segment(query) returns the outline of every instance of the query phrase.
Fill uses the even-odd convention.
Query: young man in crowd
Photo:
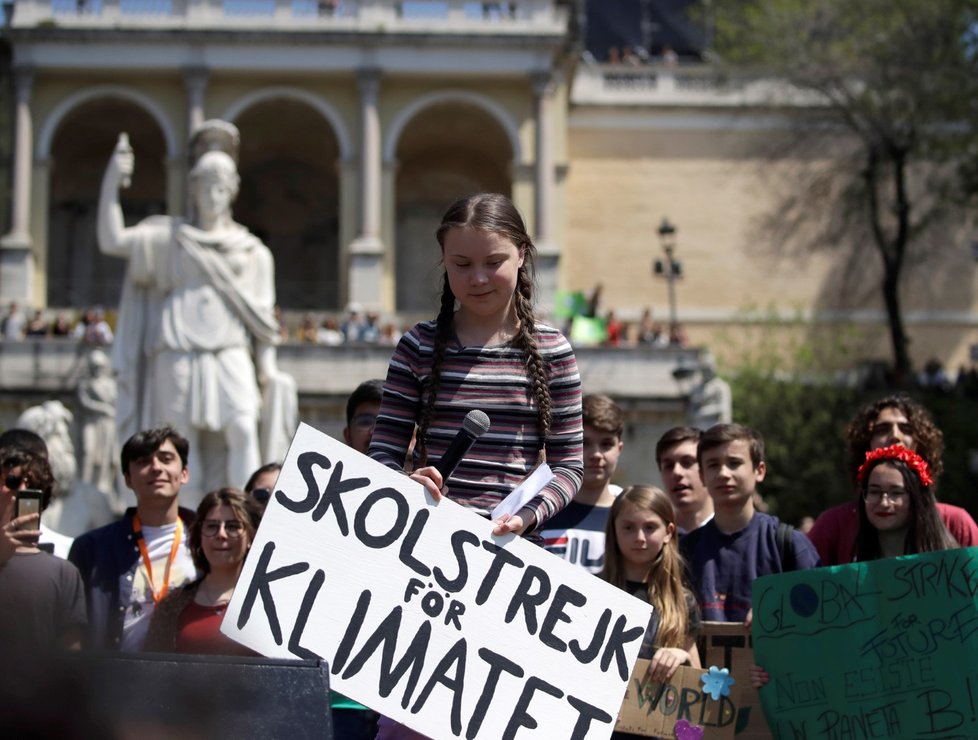
[[[570,503],[544,524],[540,534],[548,551],[595,574],[599,573],[603,565],[605,545],[605,529],[611,505],[620,489],[614,491],[611,483],[623,448],[624,412],[608,395],[588,394],[582,400],[584,473],[582,485]]]
[[[366,455],[370,445],[377,416],[380,410],[384,382],[376,378],[361,382],[348,398],[346,406],[346,425],[343,431],[344,442],[350,447]],[[377,731],[377,713],[335,691],[330,691],[330,698],[334,736],[356,740],[373,740]]]
[[[383,381],[378,379],[373,379],[362,382],[349,397],[346,406],[346,425],[343,431],[343,438],[345,443],[363,454],[367,454],[372,436],[377,416],[380,410],[383,390]]]
[[[3,555],[0,559],[0,651],[4,658],[4,671],[0,678],[0,696],[17,695],[42,675],[45,654],[60,648],[79,649],[87,620],[83,585],[78,570],[70,563],[40,550],[36,545],[38,513],[28,522],[14,522],[16,498],[19,492],[29,489],[40,491],[42,496],[39,506],[41,513],[50,501],[54,484],[54,478],[47,459],[23,450],[7,447],[0,449],[0,521]]]
[[[698,445],[698,459],[704,482],[714,505],[714,518],[681,540],[680,546],[690,572],[693,587],[704,621],[750,622],[752,582],[759,576],[812,568],[819,565],[817,552],[805,536],[780,522],[776,517],[754,510],[754,494],[766,473],[763,439],[757,431],[737,424],[719,424],[705,431]]]
[[[855,489],[856,471],[863,462],[868,451],[895,444],[899,444],[917,453],[927,461],[933,477],[937,482],[943,469],[943,437],[926,408],[902,394],[887,397],[862,407],[850,422],[846,432],[849,480]],[[852,562],[854,555],[854,545],[859,526],[858,499],[855,495],[852,500],[823,512],[817,519],[808,535],[819,553],[822,565],[837,565]],[[967,511],[959,507],[937,502],[938,511],[949,532],[962,547],[978,546],[978,527]]]
[[[126,484],[135,494],[137,505],[127,510],[122,519],[76,538],[68,559],[77,566],[85,585],[89,616],[88,647],[100,649],[140,650],[154,607],[169,591],[197,576],[188,545],[189,526],[194,512],[179,508],[180,489],[189,481],[188,461],[189,443],[170,426],[135,433],[124,445],[121,454],[121,464]]]
[[[701,476],[697,455],[697,446],[702,434],[702,430],[692,427],[673,427],[663,434],[656,446],[656,461],[665,491],[672,501],[680,536],[684,535],[702,526],[714,516],[713,504]]]

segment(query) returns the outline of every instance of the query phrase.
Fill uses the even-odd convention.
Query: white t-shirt
[[[133,652],[140,650],[144,641],[155,605],[153,593],[141,553],[138,566],[133,577],[131,601],[124,620],[121,650]],[[163,585],[177,527],[176,523],[158,527],[142,526],[142,532],[152,566],[154,584],[158,592]],[[170,568],[168,593],[198,576],[191,556],[188,543],[189,537],[188,527],[184,526],[179,549]]]

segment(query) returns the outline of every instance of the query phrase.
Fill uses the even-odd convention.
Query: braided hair
[[[451,229],[468,228],[496,234],[510,240],[523,255],[523,264],[518,270],[514,304],[519,329],[511,342],[525,353],[527,370],[531,381],[531,391],[537,406],[538,428],[541,443],[537,462],[545,460],[545,442],[550,433],[553,410],[546,367],[535,340],[535,320],[533,311],[534,268],[536,251],[522,218],[514,204],[504,195],[493,193],[482,193],[460,198],[448,208],[435,235],[443,250],[446,236]],[[427,464],[427,434],[434,412],[446,347],[452,336],[456,297],[451,289],[446,271],[444,277],[439,311],[436,321],[431,374],[423,391],[417,439],[420,466]]]

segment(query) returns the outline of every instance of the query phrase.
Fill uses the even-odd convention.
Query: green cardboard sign
[[[598,345],[606,341],[608,337],[606,324],[603,318],[595,318],[577,315],[573,319],[570,334],[570,342],[576,346],[591,346]]]
[[[557,318],[569,319],[575,316],[585,314],[589,309],[588,301],[583,292],[577,291],[557,291],[555,295],[553,313]]]
[[[756,662],[768,671],[771,681],[760,690],[761,702],[774,738],[978,738],[978,548],[967,548],[758,578],[753,587],[753,642]]]

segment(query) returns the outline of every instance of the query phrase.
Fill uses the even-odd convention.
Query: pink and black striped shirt
[[[433,464],[442,456],[457,433],[467,412],[477,408],[490,416],[490,430],[477,440],[448,481],[449,498],[479,513],[488,514],[535,466],[540,445],[537,411],[524,351],[509,344],[481,347],[463,347],[453,338],[446,347],[437,398],[427,437],[428,464]],[[554,328],[537,324],[535,339],[547,372],[553,410],[550,434],[546,441],[546,460],[556,476],[528,505],[536,513],[537,527],[569,503],[582,484],[583,464],[580,378],[573,350],[565,338]],[[436,323],[432,321],[419,323],[400,339],[389,366],[380,412],[369,449],[370,457],[392,468],[401,469],[415,424],[420,420],[422,392],[430,379]]]

